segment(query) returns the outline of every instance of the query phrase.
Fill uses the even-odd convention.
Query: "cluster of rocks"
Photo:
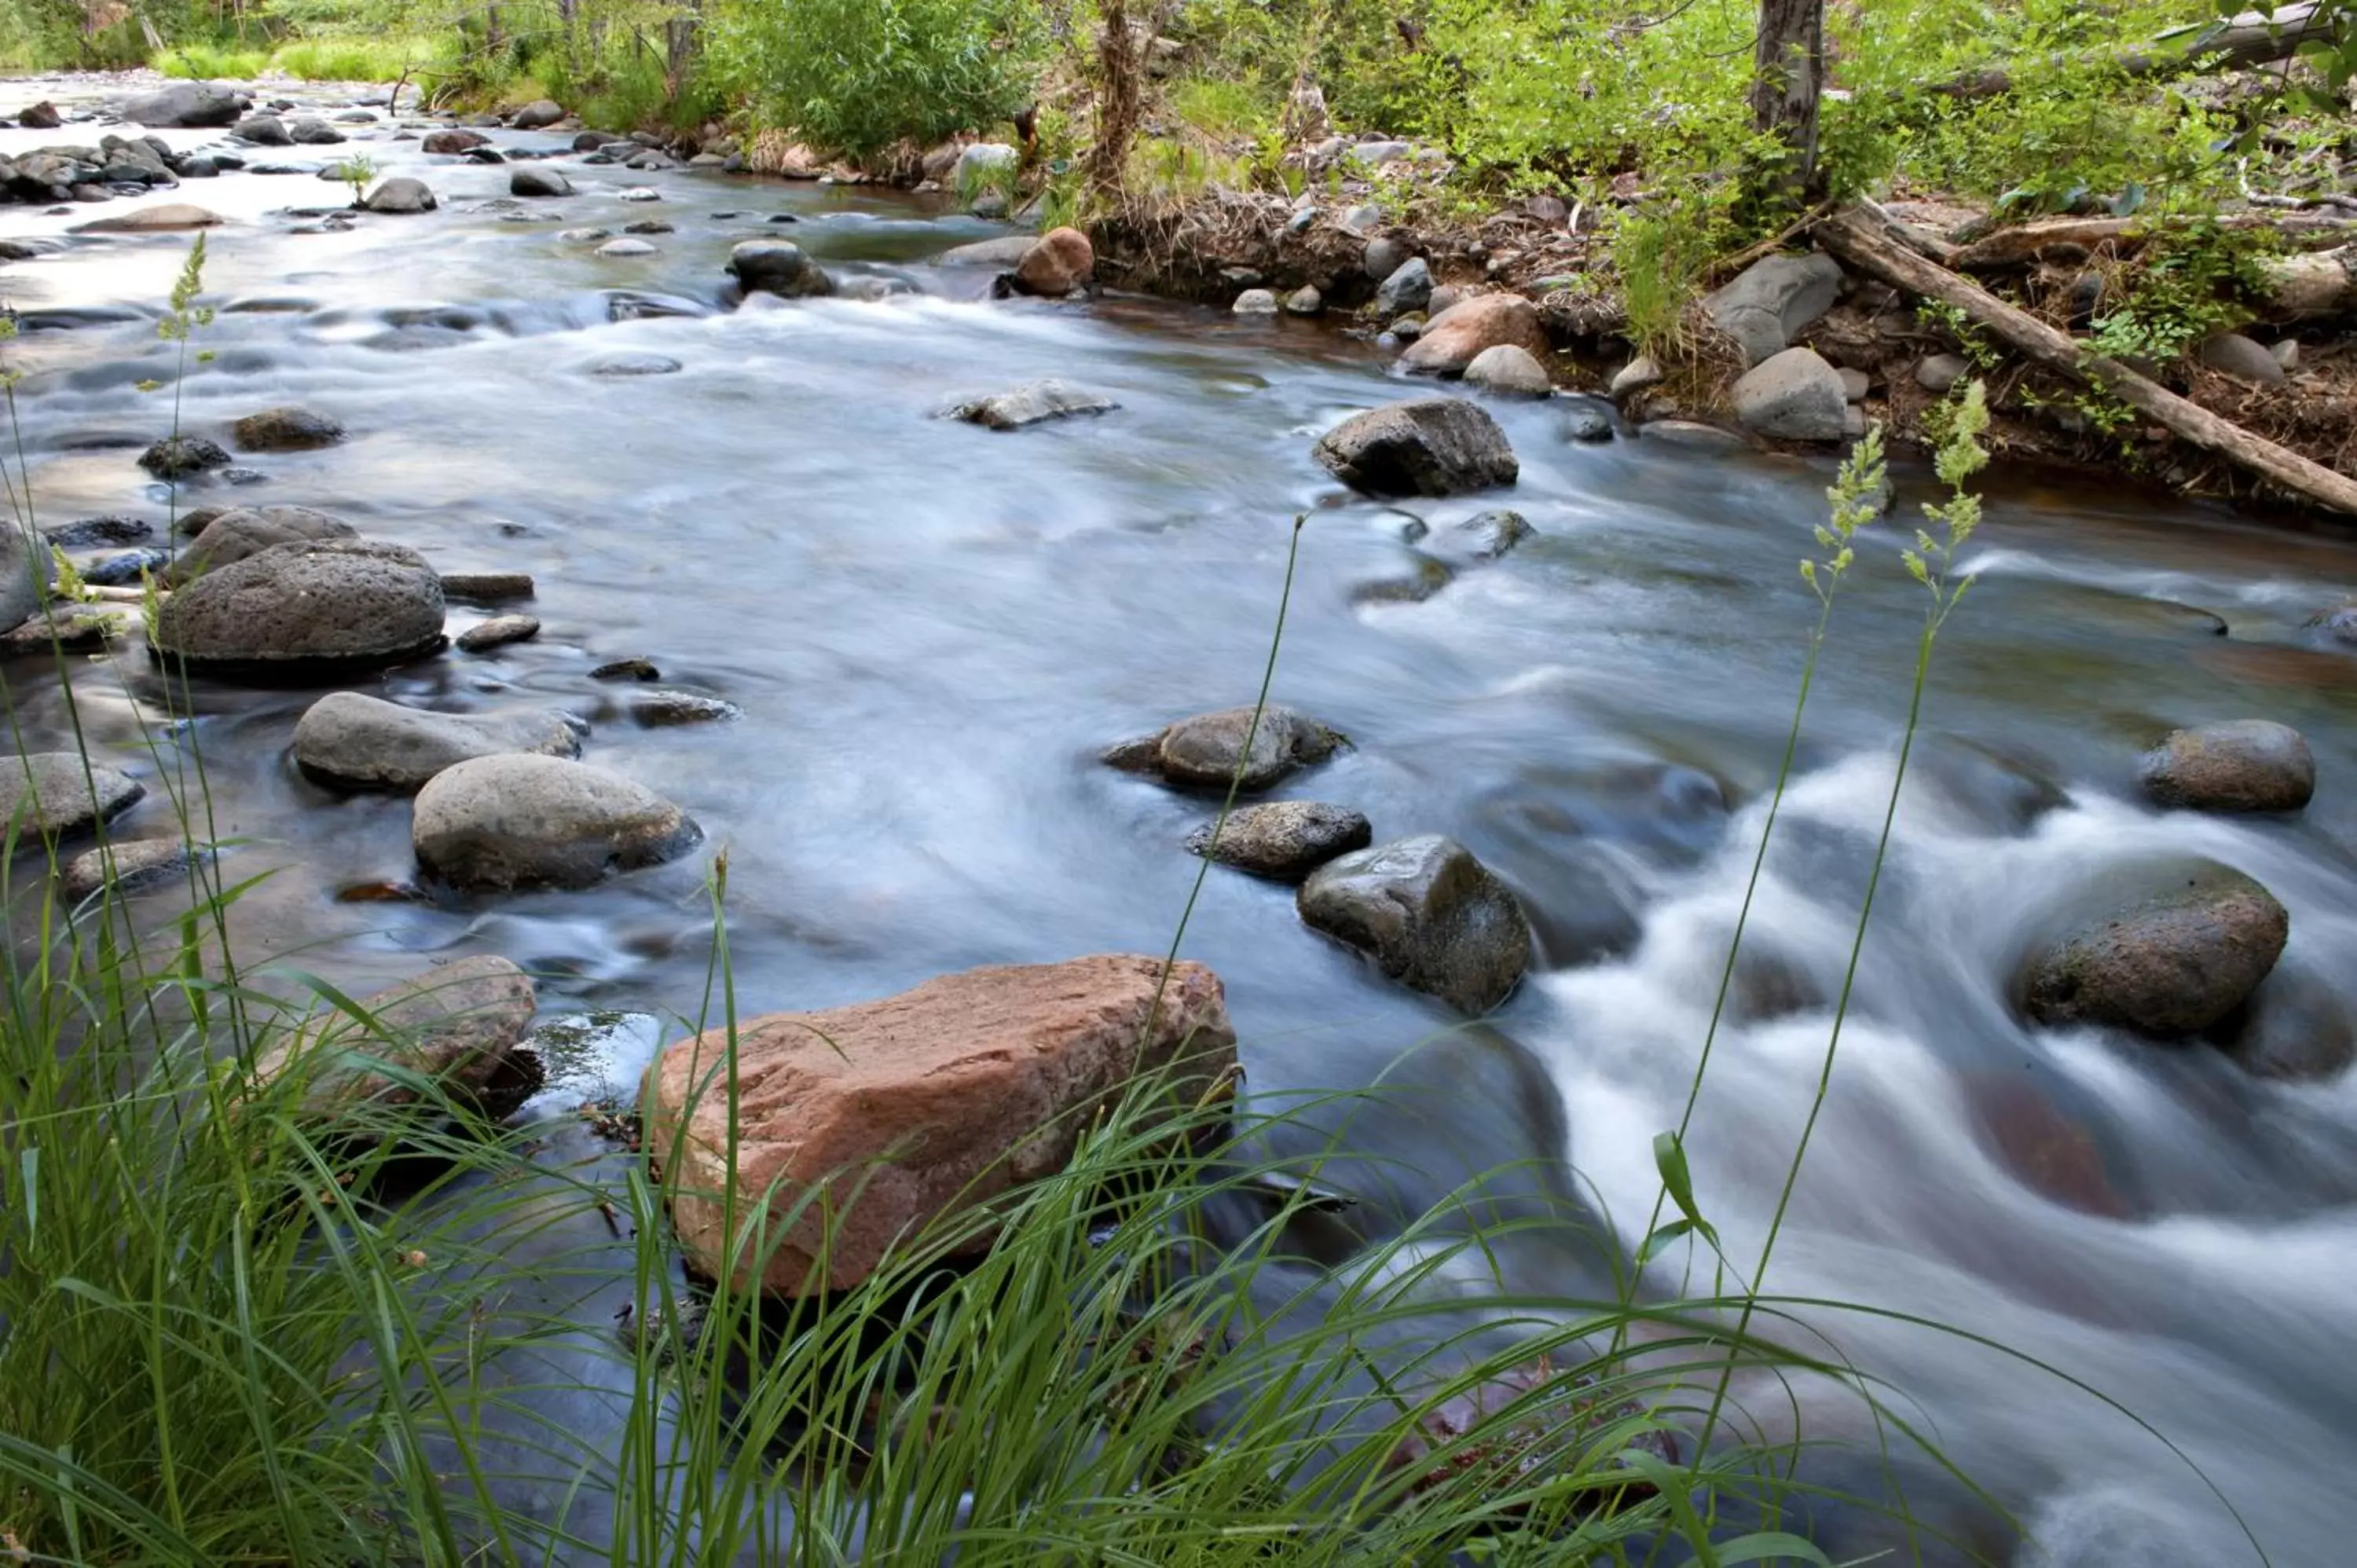
[[[1500,878],[1454,839],[1428,833],[1376,844],[1365,815],[1329,801],[1280,800],[1247,804],[1198,827],[1186,841],[1189,851],[1258,876],[1299,886],[1295,903],[1303,922],[1364,954],[1386,975],[1475,1016],[1505,1001],[1528,966],[1533,933],[1518,900]],[[1103,761],[1187,790],[1258,794],[1334,756],[1348,742],[1332,727],[1283,704],[1200,714],[1105,751]]]
[[[47,205],[68,202],[101,202],[178,186],[181,180],[218,177],[225,166],[219,158],[202,154],[176,152],[157,135],[128,136],[106,134],[96,145],[62,144],[12,156],[0,156],[0,200]]]

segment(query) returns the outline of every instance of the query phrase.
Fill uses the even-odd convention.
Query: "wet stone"
[[[140,466],[160,478],[169,479],[182,478],[228,466],[232,460],[230,454],[217,443],[199,437],[175,436],[156,442],[143,452],[138,460]]]
[[[1304,922],[1368,954],[1388,977],[1440,998],[1468,1015],[1482,1014],[1501,1004],[1519,983],[1528,964],[1532,940],[1529,924],[1511,890],[1461,844],[1441,835],[1421,835],[1349,854],[1318,868],[1303,886],[1296,902]]]
[[[1192,853],[1265,878],[1297,883],[1320,865],[1346,853],[1366,847],[1372,841],[1371,826],[1364,815],[1344,807],[1321,802],[1288,800],[1243,806],[1231,813],[1223,824],[1205,823],[1189,835],[1185,846]]]
[[[69,903],[79,903],[102,890],[127,896],[180,880],[197,858],[187,844],[177,840],[117,843],[83,852],[65,863],[59,870],[59,891]]]
[[[531,574],[514,571],[490,571],[486,572],[442,574],[440,582],[447,597],[479,603],[533,597],[534,583]]]
[[[456,639],[457,647],[464,651],[479,653],[537,637],[543,625],[536,618],[526,615],[511,615],[491,618],[468,628]]]
[[[661,679],[661,671],[651,660],[636,656],[607,662],[590,671],[590,679],[601,681],[618,681],[630,680],[651,682]]]
[[[70,752],[47,752],[0,757],[0,827],[23,838],[68,835],[88,831],[122,812],[144,795],[144,787],[125,774]]]
[[[633,697],[630,703],[630,717],[642,727],[672,727],[707,723],[734,721],[744,716],[741,707],[716,697],[684,692],[657,692]]]
[[[2241,720],[2174,731],[2144,757],[2140,770],[2147,793],[2161,806],[2222,812],[2273,812],[2299,811],[2309,803],[2316,785],[2316,762],[2308,742],[2296,729],[2269,720]]]

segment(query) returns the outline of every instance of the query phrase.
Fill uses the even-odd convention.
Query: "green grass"
[[[236,48],[195,43],[179,45],[155,58],[154,67],[167,75],[194,80],[252,80],[270,73],[308,81],[380,82],[393,81],[414,69],[444,63],[455,55],[456,40],[436,36],[373,38],[360,36],[327,36],[292,41],[270,49]]]

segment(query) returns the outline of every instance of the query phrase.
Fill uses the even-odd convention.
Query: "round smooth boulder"
[[[355,693],[338,692],[322,698],[303,714],[294,731],[292,753],[306,775],[347,789],[411,793],[448,767],[481,757],[523,753],[572,758],[579,754],[580,736],[573,722],[562,714],[548,710],[480,714],[447,714],[414,708]]]
[[[2298,731],[2279,723],[2244,719],[2173,731],[2142,757],[2141,778],[2148,797],[2163,807],[2220,812],[2273,812],[2299,811],[2313,798],[2317,768],[2309,745]]]
[[[212,128],[231,126],[243,114],[250,100],[246,94],[218,84],[199,81],[179,81],[127,100],[117,107],[124,119],[146,127]]]
[[[1062,297],[1092,279],[1094,261],[1093,249],[1086,235],[1073,228],[1060,227],[1050,231],[1027,250],[1014,271],[1015,287],[1024,294],[1048,297]]]
[[[160,576],[166,586],[178,587],[218,568],[287,543],[357,539],[357,531],[349,523],[314,509],[295,506],[231,509],[210,518],[197,538]]]
[[[1542,362],[1523,348],[1513,344],[1500,344],[1481,351],[1466,368],[1463,380],[1469,385],[1501,397],[1544,398],[1552,394],[1552,382]]]
[[[1494,1008],[1512,993],[1528,966],[1532,937],[1527,919],[1513,895],[1499,878],[1455,840],[1435,834],[1405,839],[1344,855],[1313,872],[1297,895],[1296,906],[1306,923],[1371,956],[1388,977],[1434,995],[1470,1016]]]
[[[2019,983],[2026,1013],[2041,1025],[2104,1025],[2169,1041],[2196,1036],[2224,1020],[2247,1000],[2276,966],[2288,938],[2288,914],[2257,882],[2223,865],[2203,862],[2152,875],[2141,893],[2123,899],[2033,952]]]
[[[421,142],[421,150],[430,155],[456,156],[489,145],[490,139],[479,132],[463,128],[449,128],[428,133]]]
[[[510,194],[519,198],[560,198],[574,195],[574,188],[564,176],[555,170],[523,165],[513,169],[510,182]]]
[[[0,761],[0,827],[25,839],[44,835],[53,837],[85,832],[117,815],[145,795],[144,786],[119,770],[85,760],[80,754],[71,752],[24,753]]]
[[[1501,345],[1518,346],[1536,359],[1542,359],[1551,348],[1533,302],[1514,293],[1492,293],[1463,299],[1433,315],[1398,363],[1408,374],[1461,375],[1484,350]]]
[[[1794,348],[1777,352],[1744,373],[1731,388],[1730,397],[1737,417],[1747,428],[1770,438],[1803,441],[1840,440],[1849,429],[1849,399],[1839,371],[1811,349]]]
[[[345,438],[346,429],[339,422],[299,407],[283,406],[243,417],[235,424],[234,432],[238,445],[245,450],[268,453],[316,449],[339,443]]]
[[[1254,875],[1286,883],[1297,883],[1321,865],[1343,854],[1367,847],[1372,842],[1370,823],[1362,814],[1340,806],[1313,801],[1283,800],[1240,807],[1229,814],[1224,823],[1206,823],[1189,835],[1185,845],[1190,852]]]
[[[446,963],[360,1000],[354,1014],[332,1010],[310,1027],[291,1031],[254,1059],[252,1078],[259,1088],[300,1073],[301,1112],[307,1121],[334,1122],[368,1105],[384,1109],[413,1103],[421,1096],[420,1080],[434,1083],[453,1099],[474,1101],[495,1116],[506,1113],[542,1079],[538,1065],[515,1059],[538,1008],[533,983],[522,970],[504,957],[479,955]],[[510,1083],[521,1086],[522,1093],[502,1092]]]
[[[420,555],[404,547],[372,542],[331,540],[281,544],[215,569],[168,596],[156,617],[154,652],[188,666],[225,670],[283,671],[383,667],[435,651],[442,646],[445,603],[440,580]]]
[[[1487,411],[1463,399],[1437,397],[1392,403],[1351,417],[1320,438],[1314,451],[1318,462],[1357,490],[1374,496],[1439,498],[1515,483],[1520,467],[1501,429]]]
[[[1324,761],[1348,742],[1339,732],[1287,706],[1270,704],[1260,710],[1257,725],[1253,706],[1232,708],[1180,720],[1153,736],[1118,746],[1104,755],[1105,762],[1126,770],[1157,774],[1169,783],[1185,787],[1225,789],[1233,779],[1245,791],[1264,790],[1298,768]]]
[[[733,248],[726,269],[747,293],[764,292],[789,298],[824,295],[834,292],[831,277],[791,242],[776,239],[742,242]]]
[[[371,191],[361,205],[368,211],[383,214],[407,215],[434,210],[437,205],[437,199],[432,190],[421,180],[408,177],[398,177],[383,180]]]
[[[464,890],[499,890],[533,887],[580,888],[594,885],[608,875],[674,859],[700,839],[702,832],[677,806],[632,780],[600,768],[548,756],[500,755],[462,761],[436,774],[417,795],[413,816],[413,846],[419,863],[430,875]]]
[[[515,112],[510,122],[515,129],[536,130],[554,124],[565,118],[565,111],[554,101],[544,99],[531,102]]]

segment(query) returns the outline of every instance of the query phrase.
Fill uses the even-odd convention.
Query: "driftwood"
[[[2254,264],[2265,284],[2263,302],[2270,317],[2281,320],[2299,320],[2357,314],[2357,243],[2329,251],[2289,256],[2261,258]]]
[[[2187,221],[2143,217],[2052,219],[1997,231],[1957,251],[1953,264],[1957,271],[1986,272],[2029,265],[2054,246],[2072,246],[2090,251],[2105,245],[2118,251],[2132,248],[2151,238],[2193,226]],[[2252,212],[2225,214],[2210,221],[2226,230],[2268,230],[2295,244],[2337,244],[2357,239],[2357,219],[2308,213]]]
[[[2306,42],[2330,38],[2339,5],[2314,3],[2282,6],[2273,17],[2244,12],[2216,31],[2189,29],[2145,45],[2119,50],[2110,58],[2114,68],[2133,78],[2202,68],[2220,70],[2239,70],[2290,59]],[[1933,86],[1931,91],[1951,97],[1972,99],[1993,97],[2012,90],[2016,75],[2009,68],[1994,66]]]
[[[1852,207],[1824,220],[1813,231],[1820,246],[1849,265],[1906,293],[1950,306],[2026,359],[2125,403],[2186,441],[2220,455],[2273,485],[2329,510],[2357,518],[2357,481],[2254,435],[2147,379],[1919,254],[1893,231],[1887,220],[1867,209]]]

